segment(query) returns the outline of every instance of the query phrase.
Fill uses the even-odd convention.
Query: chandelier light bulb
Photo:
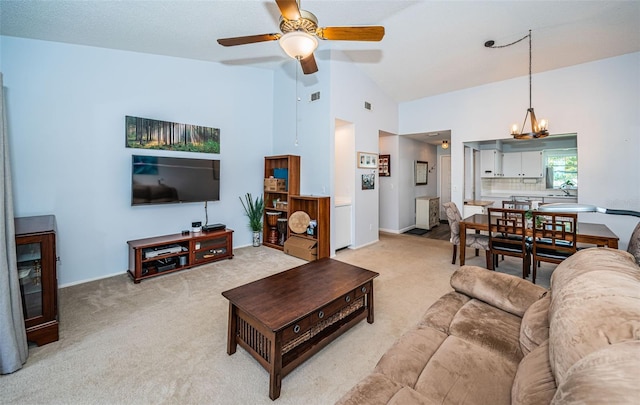
[[[515,135],[518,134],[518,128],[517,124],[513,124],[511,127],[511,135]]]
[[[541,131],[546,131],[548,127],[548,120],[544,119],[541,119],[540,124],[539,122],[539,127]]]

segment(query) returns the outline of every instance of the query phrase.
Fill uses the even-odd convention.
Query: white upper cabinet
[[[529,151],[525,152],[503,153],[503,169],[504,177],[527,178],[543,178],[543,162],[542,151]]]
[[[486,178],[503,177],[503,153],[495,149],[488,149],[486,150],[480,150],[480,165],[481,177]]]

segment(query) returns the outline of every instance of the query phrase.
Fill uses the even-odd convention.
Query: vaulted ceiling
[[[398,103],[516,77],[528,75],[528,48],[526,41],[504,49],[488,49],[482,45],[488,40],[495,40],[497,44],[505,44],[522,37],[532,30],[534,73],[640,51],[640,1],[504,1],[302,0],[300,8],[313,12],[318,18],[320,26],[383,25],[387,32],[382,42],[321,41],[315,57],[319,60],[330,57],[329,49],[340,49]],[[215,40],[219,38],[278,32],[279,9],[273,0],[195,1],[132,0],[114,1],[88,0],[84,1],[0,0],[0,33],[4,35],[93,46],[271,69],[281,69],[283,63],[291,63],[275,41],[232,47],[221,47]]]

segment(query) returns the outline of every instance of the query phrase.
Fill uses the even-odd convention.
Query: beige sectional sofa
[[[419,323],[396,341],[380,360],[373,371],[347,393],[337,404],[491,404],[637,404],[640,399],[640,268],[630,253],[604,248],[591,248],[579,252],[563,262],[553,272],[550,291],[522,279],[474,266],[463,266],[452,275],[451,282],[454,291],[443,296],[429,308]]]

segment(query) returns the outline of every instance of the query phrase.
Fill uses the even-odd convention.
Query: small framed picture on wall
[[[363,174],[362,177],[362,190],[371,190],[375,189],[375,174]]]
[[[378,155],[374,153],[358,152],[357,157],[357,168],[366,168],[377,169],[378,167],[377,159]]]
[[[390,177],[390,155],[379,155],[379,160],[378,158],[379,166],[378,164],[379,176],[382,177]]]

